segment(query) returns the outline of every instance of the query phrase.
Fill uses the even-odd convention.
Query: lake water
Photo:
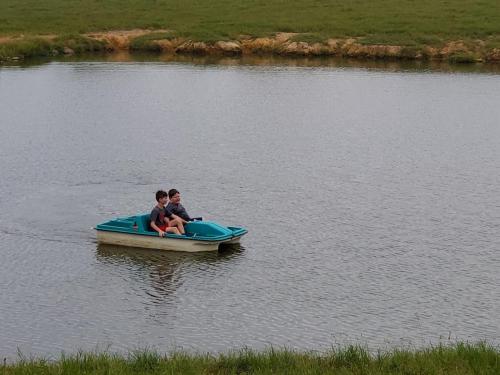
[[[307,350],[326,350],[332,346],[359,343],[374,348],[421,346],[451,340],[482,340],[500,344],[500,75],[489,72],[449,72],[333,66],[239,65],[195,64],[171,61],[87,62],[74,61],[27,67],[0,67],[0,356],[15,357],[18,349],[26,354],[57,356],[63,351],[106,349],[119,352],[148,347],[163,351],[182,349],[191,352],[217,352],[246,347],[261,349],[271,345]],[[97,245],[92,226],[111,218],[151,210],[156,189],[180,189],[183,201],[190,214],[249,229],[240,248],[216,254],[181,254]]]

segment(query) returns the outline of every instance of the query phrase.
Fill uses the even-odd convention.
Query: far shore
[[[82,53],[127,51],[150,52],[184,55],[274,55],[296,57],[312,57],[316,56],[339,57],[364,60],[406,60],[443,61],[453,63],[500,63],[500,48],[493,48],[484,40],[456,40],[433,45],[406,46],[386,44],[368,44],[361,38],[350,37],[342,38],[330,38],[323,40],[316,40],[307,34],[284,32],[278,32],[271,36],[257,37],[243,35],[231,40],[205,41],[183,38],[168,30],[156,29],[132,29],[69,35],[32,35],[0,36],[0,62],[18,61],[36,57],[51,57],[63,55],[77,55]]]
[[[363,60],[432,60],[456,63],[500,63],[500,6],[498,0],[463,0],[445,1],[423,0],[408,2],[397,0],[319,1],[248,0],[243,2],[234,0],[190,1],[168,0],[157,1],[135,0],[81,2],[57,0],[46,0],[35,6],[32,0],[6,0],[0,3],[0,61],[25,60],[30,58],[125,50],[170,54],[213,55],[268,55],[312,57],[316,56],[339,57]]]
[[[30,0],[5,0],[0,3],[0,61],[25,60],[31,57],[52,56],[123,50],[199,55],[244,55],[325,56],[357,59],[402,60],[436,60],[454,63],[500,63],[500,3],[496,0],[454,0],[446,1],[424,0],[406,2],[399,0],[372,0],[342,1],[292,0],[285,2],[281,0],[248,0],[243,2],[234,0],[190,1],[168,0],[155,1],[137,0],[107,0],[84,2],[53,0],[34,2]]]

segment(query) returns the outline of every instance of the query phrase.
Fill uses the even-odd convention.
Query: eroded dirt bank
[[[346,38],[330,39],[319,42],[301,41],[302,35],[294,33],[278,33],[271,37],[254,37],[242,35],[238,39],[211,42],[197,41],[171,35],[169,30],[137,30],[112,31],[97,33],[90,33],[78,36],[90,43],[100,42],[101,50],[110,51],[124,50],[147,51],[153,51],[176,54],[195,54],[199,55],[216,54],[242,55],[261,54],[272,54],[290,56],[337,56],[364,59],[383,59],[442,60],[453,62],[500,62],[500,48],[493,47],[485,40],[464,41],[460,40],[446,42],[441,45],[406,46],[373,44],[369,45],[361,43],[360,38]],[[23,41],[27,37],[19,36],[15,38],[0,37],[0,47],[7,45],[14,45]],[[71,54],[82,52],[65,44],[62,49],[59,43],[59,48],[51,51],[54,56],[60,53]],[[50,43],[58,38],[53,35],[45,35],[30,39],[39,39]],[[4,60],[18,60],[27,57],[20,54],[10,56],[4,56]]]

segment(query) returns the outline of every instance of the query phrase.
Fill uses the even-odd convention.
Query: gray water
[[[63,351],[106,349],[125,351],[147,347],[163,351],[218,352],[244,347],[261,349],[271,345],[306,350],[326,350],[332,346],[359,343],[374,348],[420,346],[451,340],[484,340],[498,345],[500,337],[500,75],[493,74],[402,71],[334,67],[199,65],[171,62],[56,62],[34,67],[3,67],[0,77],[0,356],[15,357],[17,350],[35,355],[58,356]],[[111,218],[149,211],[153,207],[155,190],[177,187],[189,212],[228,225],[241,225],[250,230],[241,247],[220,253],[191,255],[96,245],[93,225]]]

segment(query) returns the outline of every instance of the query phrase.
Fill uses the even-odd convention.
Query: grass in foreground
[[[421,350],[395,350],[391,352],[373,355],[361,347],[355,346],[334,350],[326,354],[304,353],[283,349],[279,350],[270,349],[262,352],[247,350],[214,356],[210,355],[192,355],[178,353],[167,356],[150,351],[134,352],[127,356],[105,353],[78,353],[70,356],[64,355],[57,361],[49,361],[42,359],[30,359],[22,358],[15,364],[3,366],[3,375],[20,374],[152,374],[368,374],[449,374],[453,375],[472,374],[498,375],[500,371],[500,350],[484,343],[474,344],[460,343],[453,346],[439,346]]]
[[[52,0],[1,0],[0,5],[0,35],[38,34],[78,34],[94,31],[141,28],[164,29],[174,30],[182,36],[196,40],[213,41],[235,38],[239,35],[264,36],[278,32],[289,32],[306,33],[310,39],[323,39],[329,37],[364,37],[366,43],[373,44],[411,45],[418,44],[436,44],[447,40],[470,39],[486,39],[500,36],[500,0],[450,0],[446,1],[426,0],[287,0],[249,0],[245,1],[229,0],[88,0],[84,1]]]

